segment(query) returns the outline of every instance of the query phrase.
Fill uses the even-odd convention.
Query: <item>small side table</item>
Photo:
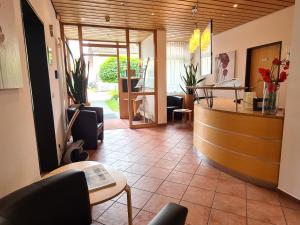
[[[116,181],[116,185],[102,189],[97,190],[89,192],[90,201],[90,205],[93,206],[107,201],[117,196],[123,192],[124,190],[127,194],[128,219],[128,225],[132,225],[132,210],[131,195],[131,191],[129,185],[127,184],[127,180],[126,176],[119,171],[115,169],[108,166],[104,165],[105,168],[115,180]],[[82,170],[90,166],[99,165],[100,163],[93,161],[81,161],[83,162],[78,162],[69,164],[61,167],[51,172],[42,178],[44,179],[52,176],[69,170],[74,169]]]
[[[192,110],[188,109],[175,109],[174,111],[173,109],[172,116],[172,122],[174,125],[174,121],[175,113],[181,113],[183,116],[185,123],[187,123],[187,117],[188,115],[188,120],[191,126],[192,124]]]

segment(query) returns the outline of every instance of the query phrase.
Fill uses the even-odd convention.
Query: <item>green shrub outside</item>
[[[98,75],[101,80],[102,81],[108,83],[116,83],[118,82],[117,75],[118,69],[117,62],[117,58],[115,57],[108,57],[101,65],[99,70]],[[120,77],[126,77],[126,73],[127,63],[126,56],[120,56]],[[130,60],[131,70],[135,70],[136,72],[136,76],[139,76],[139,59],[137,58],[130,58]]]

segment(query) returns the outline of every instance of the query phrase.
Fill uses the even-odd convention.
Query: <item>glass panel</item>
[[[126,42],[126,31],[123,29],[108,28],[94,27],[83,26],[82,29],[83,40],[95,41],[112,42]]]
[[[96,55],[111,56],[116,56],[117,54],[117,49],[115,48],[93,47],[83,47],[83,54],[92,54]]]
[[[133,120],[132,124],[135,125],[147,124],[151,124],[155,123],[156,119],[155,106],[155,96],[153,95],[138,95],[137,97],[133,97],[131,101],[132,101],[132,116]]]
[[[155,50],[154,41],[154,36],[153,32],[146,31],[130,30],[129,34],[131,45],[130,43],[131,63],[131,69],[132,77],[134,77],[138,80],[131,85],[135,87],[134,92],[154,92],[155,85],[154,72],[154,54]]]

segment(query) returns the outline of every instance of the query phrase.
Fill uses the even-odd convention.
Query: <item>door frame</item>
[[[121,102],[120,95],[120,86],[122,86],[120,75],[119,50],[121,48],[126,48],[127,52],[127,69],[130,70],[130,43],[134,43],[130,41],[129,33],[131,30],[138,31],[146,31],[153,32],[154,52],[154,91],[150,93],[149,92],[141,93],[131,93],[131,79],[126,79],[128,80],[127,84],[128,94],[128,102],[129,128],[133,129],[140,128],[153,127],[157,126],[158,122],[158,107],[157,84],[157,31],[154,29],[144,29],[123,27],[111,26],[105,26],[89,24],[64,23],[60,22],[61,36],[63,40],[65,39],[64,26],[76,26],[78,30],[78,36],[80,56],[84,56],[83,47],[88,45],[82,43],[84,41],[82,33],[82,27],[106,28],[117,29],[121,29],[125,31],[126,45],[119,45],[119,43],[111,44],[93,44],[94,47],[108,47],[117,49],[117,54],[118,70],[119,104],[121,108],[120,100]],[[155,105],[154,103],[155,111],[155,119],[154,123],[146,124],[133,124],[132,103],[131,98],[138,94],[139,95],[154,95],[155,99]],[[64,57],[66,57],[65,45],[64,47]],[[128,73],[128,78],[130,77],[130,73]],[[102,40],[96,40],[100,42]],[[108,41],[102,41],[105,42],[110,42]],[[65,60],[65,64],[67,63]]]
[[[38,154],[40,170],[41,173],[51,171],[57,168],[59,164],[57,153],[57,146],[53,112],[51,91],[49,73],[48,69],[47,50],[44,24],[28,0],[20,0],[21,4],[22,20],[23,26],[24,42],[26,50],[26,59],[31,95],[33,116],[34,120],[35,132]]]
[[[279,55],[279,59],[281,59],[282,49],[282,41],[278,41],[276,42],[275,42],[258,46],[252,47],[247,49],[246,58],[246,64],[245,81],[245,87],[247,88],[246,90],[247,92],[251,91],[250,83],[251,77],[251,71],[252,51],[256,49],[267,47],[275,45],[279,45],[280,47]],[[280,72],[279,70],[278,73]]]

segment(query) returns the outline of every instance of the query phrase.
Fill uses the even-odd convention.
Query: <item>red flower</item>
[[[268,89],[270,93],[277,91],[276,90],[276,85],[272,83],[269,83],[268,85]]]
[[[272,82],[271,81],[270,74],[270,70],[269,69],[259,68],[259,72],[262,76],[263,80],[268,83]]]
[[[277,58],[275,58],[272,63],[274,64],[272,65],[281,65],[281,61]]]
[[[283,82],[287,79],[287,75],[289,75],[284,71],[283,70],[280,74],[279,78],[279,82]]]

